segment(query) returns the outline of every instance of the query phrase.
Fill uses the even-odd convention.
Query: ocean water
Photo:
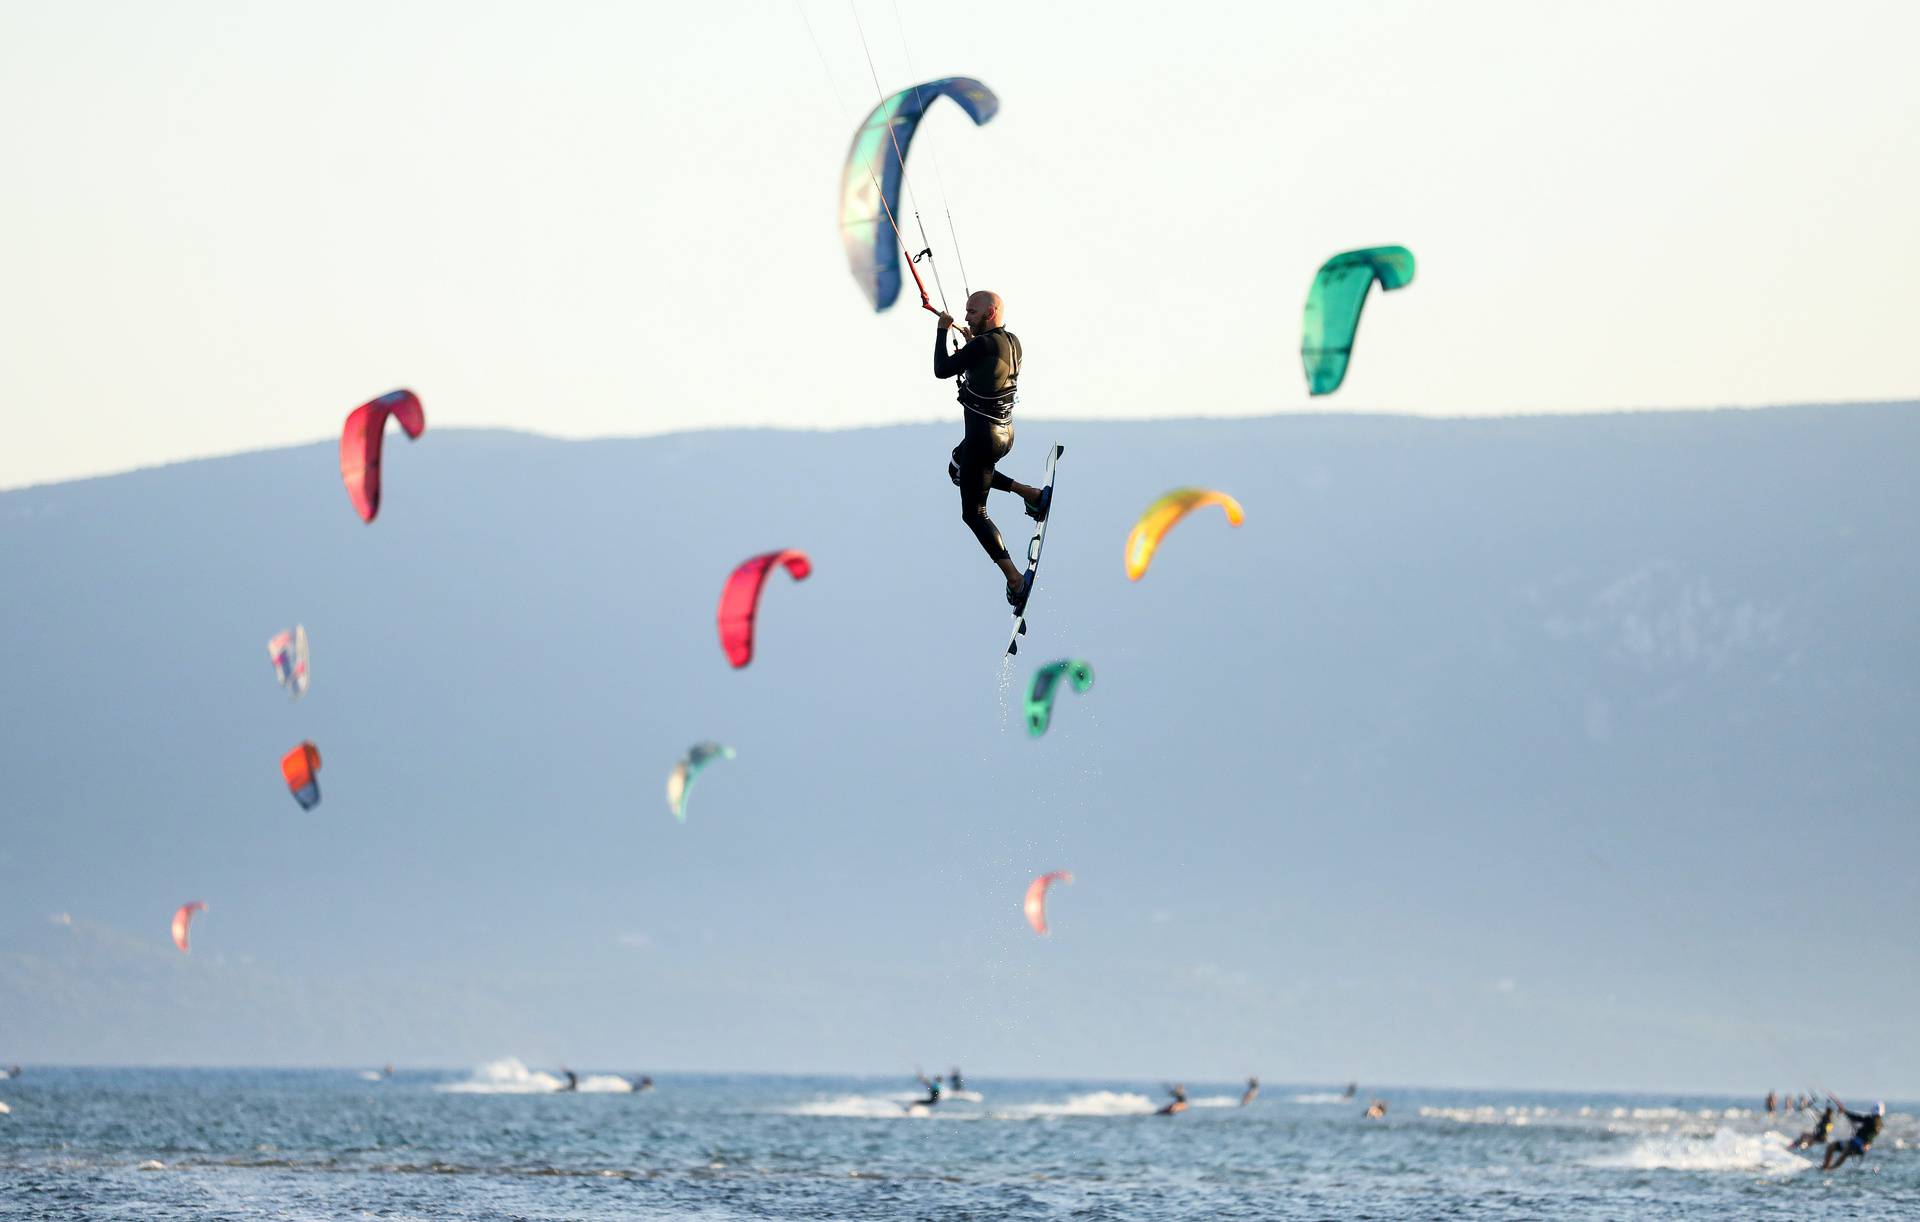
[[[1899,1104],[1867,1161],[1830,1175],[1784,1145],[1810,1116],[1769,1118],[1747,1099],[1375,1089],[1391,1106],[1386,1120],[1363,1119],[1367,1091],[1350,1101],[1325,1088],[1267,1084],[1252,1107],[1237,1107],[1239,1084],[1187,1084],[1194,1107],[1180,1117],[1154,1117],[1160,1083],[970,1079],[964,1096],[916,1110],[911,1079],[658,1074],[655,1091],[632,1094],[623,1073],[581,1070],[579,1091],[557,1094],[558,1076],[507,1060],[469,1070],[424,1072],[33,1068],[0,1086],[0,1216],[106,1219],[1068,1218],[1072,1219],[1920,1217],[1920,1124]]]

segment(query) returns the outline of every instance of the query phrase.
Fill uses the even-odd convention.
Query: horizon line
[[[1690,416],[1728,413],[1745,414],[1798,411],[1852,411],[1920,406],[1920,397],[1909,398],[1751,404],[1736,403],[1702,407],[1631,407],[1558,411],[1546,410],[1477,414],[1442,414],[1403,410],[1281,410],[1265,412],[1129,417],[1089,416],[1034,416],[1028,424],[1125,425],[1249,422],[1284,420],[1321,421],[1402,421],[1441,424],[1484,424],[1519,421],[1572,421],[1624,416]],[[653,432],[568,435],[507,426],[448,424],[432,430],[437,433],[505,435],[566,444],[658,440],[726,433],[853,433],[950,424],[948,414],[936,417],[903,419],[871,424],[828,426],[774,424],[665,429]],[[1,496],[256,455],[274,454],[335,443],[328,435],[309,440],[254,448],[206,452],[81,475],[0,487]]]

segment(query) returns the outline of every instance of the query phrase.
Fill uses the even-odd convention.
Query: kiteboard
[[[1054,486],[1057,460],[1064,454],[1064,446],[1055,444],[1051,449],[1046,461],[1042,490],[1048,504],[1047,517],[1038,523],[1027,549],[1028,564],[1026,570],[1028,602],[1037,586],[1037,572],[1048,526],[1052,519],[1051,491]],[[1014,611],[1013,625],[1005,655],[1012,656],[1017,654],[1021,637],[1027,633],[1026,606],[1025,602]]]

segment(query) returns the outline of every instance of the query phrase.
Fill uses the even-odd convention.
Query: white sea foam
[[[1776,1177],[1808,1170],[1814,1164],[1785,1149],[1787,1138],[1772,1130],[1762,1134],[1741,1133],[1718,1128],[1710,1134],[1666,1134],[1643,1138],[1629,1149],[1587,1161],[1589,1166],[1637,1170],[1661,1170],[1758,1172]]]
[[[1338,1092],[1298,1093],[1288,1097],[1288,1101],[1299,1104],[1329,1104],[1356,1103],[1355,1099]]]
[[[828,1098],[823,1098],[779,1109],[784,1114],[799,1116],[893,1119],[931,1117],[936,1109],[920,1106],[910,1106],[907,1100],[895,1096],[846,1094]]]
[[[1157,1110],[1157,1106],[1147,1095],[1129,1092],[1096,1091],[1072,1096],[1061,1102],[1043,1102],[1014,1105],[1002,1109],[996,1114],[1009,1118],[1090,1117],[1147,1115]]]
[[[1422,1118],[1442,1119],[1464,1124],[1526,1126],[1541,1120],[1557,1118],[1560,1114],[1557,1109],[1540,1106],[1509,1106],[1499,1107],[1485,1105],[1476,1107],[1420,1107],[1417,1112]]]
[[[517,1058],[509,1057],[480,1065],[468,1081],[438,1085],[435,1090],[452,1093],[507,1094],[534,1094],[558,1092],[564,1085],[564,1076],[540,1070],[531,1070]],[[631,1083],[617,1075],[584,1075],[579,1078],[576,1090],[581,1093],[631,1093]]]
[[[383,1076],[379,1071],[365,1070],[359,1071],[358,1076],[361,1080],[370,1081],[378,1081],[382,1080]]]
[[[1217,1095],[1213,1096],[1197,1097],[1190,1100],[1190,1106],[1196,1108],[1216,1108],[1237,1107],[1240,1103],[1240,1095]]]
[[[1099,1091],[1070,1096],[1064,1100],[1011,1104],[986,1112],[968,1107],[950,1108],[950,1095],[943,1095],[941,1104],[931,1108],[912,1103],[922,1096],[905,1093],[872,1095],[848,1094],[821,1098],[780,1109],[783,1115],[888,1119],[943,1117],[970,1120],[1027,1120],[1066,1117],[1136,1116],[1153,1114],[1158,1105],[1146,1095],[1126,1092]],[[1195,1101],[1198,1106],[1223,1106],[1238,1102],[1237,1098],[1222,1096],[1223,1102]],[[969,1090],[957,1096],[962,1102],[978,1102],[982,1096]]]
[[[0,1115],[10,1114],[11,1110],[10,1106],[3,1101],[0,1101]]]

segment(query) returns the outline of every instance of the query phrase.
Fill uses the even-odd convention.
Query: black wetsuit
[[[1883,1117],[1875,1113],[1856,1113],[1843,1109],[1854,1129],[1846,1145],[1858,1155],[1863,1155],[1876,1139],[1883,1122]]]
[[[1798,1138],[1794,1144],[1795,1148],[1804,1148],[1825,1143],[1831,1139],[1834,1122],[1833,1109],[1829,1107],[1823,1111],[1815,1121],[1812,1129]]]
[[[958,397],[963,409],[965,430],[962,443],[953,450],[949,476],[960,489],[963,519],[989,556],[997,562],[1009,558],[1009,551],[985,508],[989,490],[1012,491],[1011,480],[995,471],[995,464],[1010,452],[1014,439],[1012,417],[1022,353],[1019,338],[1003,328],[993,328],[975,336],[956,352],[947,352],[947,327],[936,330],[934,369],[936,378],[960,377]]]

